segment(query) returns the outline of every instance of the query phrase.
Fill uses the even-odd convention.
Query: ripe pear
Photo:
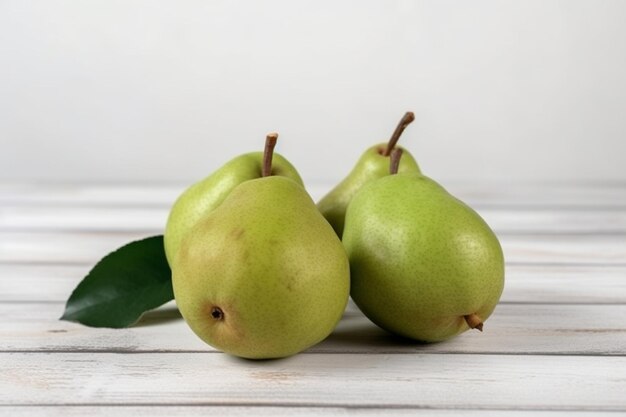
[[[321,214],[300,183],[285,176],[270,176],[273,145],[266,146],[260,178],[248,180],[234,186],[222,201],[201,217],[182,238],[176,253],[172,254],[172,282],[177,305],[187,323],[198,336],[210,345],[237,356],[254,359],[278,358],[295,354],[321,341],[331,333],[343,314],[349,297],[349,264],[344,248],[330,225]]]
[[[181,240],[198,221],[206,214],[222,203],[234,188],[245,181],[261,177],[264,163],[264,152],[253,152],[238,156],[204,179],[194,184],[182,193],[175,202],[170,212],[164,234],[164,245],[167,259],[171,266],[174,261],[174,255],[178,250]],[[273,149],[278,135],[270,134],[267,139],[266,146],[271,147],[272,152],[265,152],[270,158],[271,175],[284,176],[290,178],[302,185],[302,180],[295,168],[281,154],[273,153]]]
[[[349,266],[343,246],[331,227],[319,212],[314,203],[301,185],[286,177],[271,176],[247,181],[235,187],[219,206],[202,218],[183,239],[173,266],[173,286],[177,304],[184,318],[195,333],[207,343],[223,351],[240,357],[258,359],[286,357],[299,352],[321,341],[331,333],[343,314],[349,295]]]
[[[353,199],[347,210],[343,242],[349,257],[351,269],[351,296],[365,315],[382,328],[405,337],[430,342],[445,340],[471,328],[482,330],[483,323],[493,312],[502,292],[504,283],[504,258],[498,239],[483,219],[472,209],[454,197],[432,179],[418,173],[397,173],[374,181],[364,186]]]
[[[390,153],[396,148],[401,149],[396,145],[404,130],[415,118],[413,112],[407,112],[400,121],[388,142],[375,145],[365,151],[347,177],[318,202],[318,208],[331,225],[340,238],[343,232],[346,209],[352,198],[363,186],[369,182],[385,176],[389,175]],[[421,172],[418,164],[410,153],[405,150],[399,168],[399,172]]]

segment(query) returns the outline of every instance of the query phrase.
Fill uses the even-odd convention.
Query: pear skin
[[[403,149],[395,146],[405,128],[415,119],[413,113],[407,112],[399,122],[388,143],[382,143],[371,147],[363,153],[350,173],[334,188],[317,203],[320,211],[329,222],[339,237],[342,236],[346,211],[348,205],[353,197],[365,184],[385,176],[389,175],[390,154],[393,149]],[[420,168],[414,158],[408,151],[404,150],[404,155],[401,160],[397,172],[420,172]]]
[[[360,158],[351,172],[334,188],[318,202],[318,208],[331,225],[339,237],[341,237],[344,229],[344,221],[347,207],[354,196],[365,184],[375,180],[389,175],[389,157],[381,154],[386,145],[381,143],[366,150]],[[404,149],[404,155],[400,161],[399,172],[420,172],[418,164],[409,152]]]
[[[164,234],[164,245],[167,258],[170,265],[174,263],[174,255],[178,250],[182,239],[197,222],[204,215],[220,205],[233,189],[243,182],[263,176],[262,175],[264,152],[254,152],[238,156],[228,162],[216,171],[204,179],[192,185],[178,197],[170,212]],[[280,154],[274,153],[271,171],[272,175],[289,177],[301,185],[302,180],[295,168]]]
[[[430,342],[446,340],[470,328],[480,329],[496,307],[504,286],[504,260],[501,247],[495,234],[478,214],[431,179],[417,173],[399,173],[369,183],[363,187],[353,199],[347,210],[343,242],[349,257],[351,269],[351,296],[363,313],[379,326],[395,334],[422,341]]]
[[[349,265],[345,251],[340,241],[302,186],[291,179],[279,175],[246,181],[236,186],[218,206],[204,216],[183,238],[173,266],[173,287],[178,307],[192,330],[205,342],[225,352],[241,357],[255,359],[278,358],[293,355],[321,341],[331,333],[343,314],[349,295]]]

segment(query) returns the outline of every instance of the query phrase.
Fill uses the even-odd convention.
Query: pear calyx
[[[211,308],[211,317],[216,321],[220,321],[224,319],[224,314],[221,308],[215,306]]]
[[[470,328],[475,329],[476,329],[482,332],[483,330],[483,324],[482,320],[477,314],[473,313],[472,314],[466,315],[465,314],[464,318]]]
[[[272,161],[273,153],[278,137],[278,133],[268,133],[266,136],[265,147],[263,156],[262,177],[266,177],[271,175]]]
[[[394,175],[398,173],[399,166],[403,151],[401,148],[396,148],[391,152],[390,163],[390,175]]]
[[[394,148],[399,139],[403,132],[406,127],[415,120],[414,112],[406,112],[401,119],[391,137],[388,142],[387,147],[382,153],[383,156],[389,156]]]

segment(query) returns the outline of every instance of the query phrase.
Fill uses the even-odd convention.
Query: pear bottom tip
[[[483,330],[483,324],[482,320],[477,314],[473,313],[471,314],[463,316],[466,322],[470,328],[479,330],[481,333]]]

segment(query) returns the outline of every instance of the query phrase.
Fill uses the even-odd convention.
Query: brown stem
[[[262,173],[262,177],[266,177],[271,175],[272,161],[273,153],[278,137],[278,133],[269,133],[266,137],[265,147],[264,151],[263,160]]]
[[[390,174],[393,175],[398,173],[399,166],[403,151],[401,148],[396,148],[391,152],[390,163]]]
[[[398,124],[396,128],[388,142],[387,147],[383,152],[383,156],[389,156],[397,143],[404,130],[408,125],[414,121],[415,117],[413,112],[406,112]]]
[[[477,329],[482,332],[483,330],[483,324],[482,320],[477,314],[473,313],[469,315],[465,315],[464,318],[470,328],[475,329]]]

